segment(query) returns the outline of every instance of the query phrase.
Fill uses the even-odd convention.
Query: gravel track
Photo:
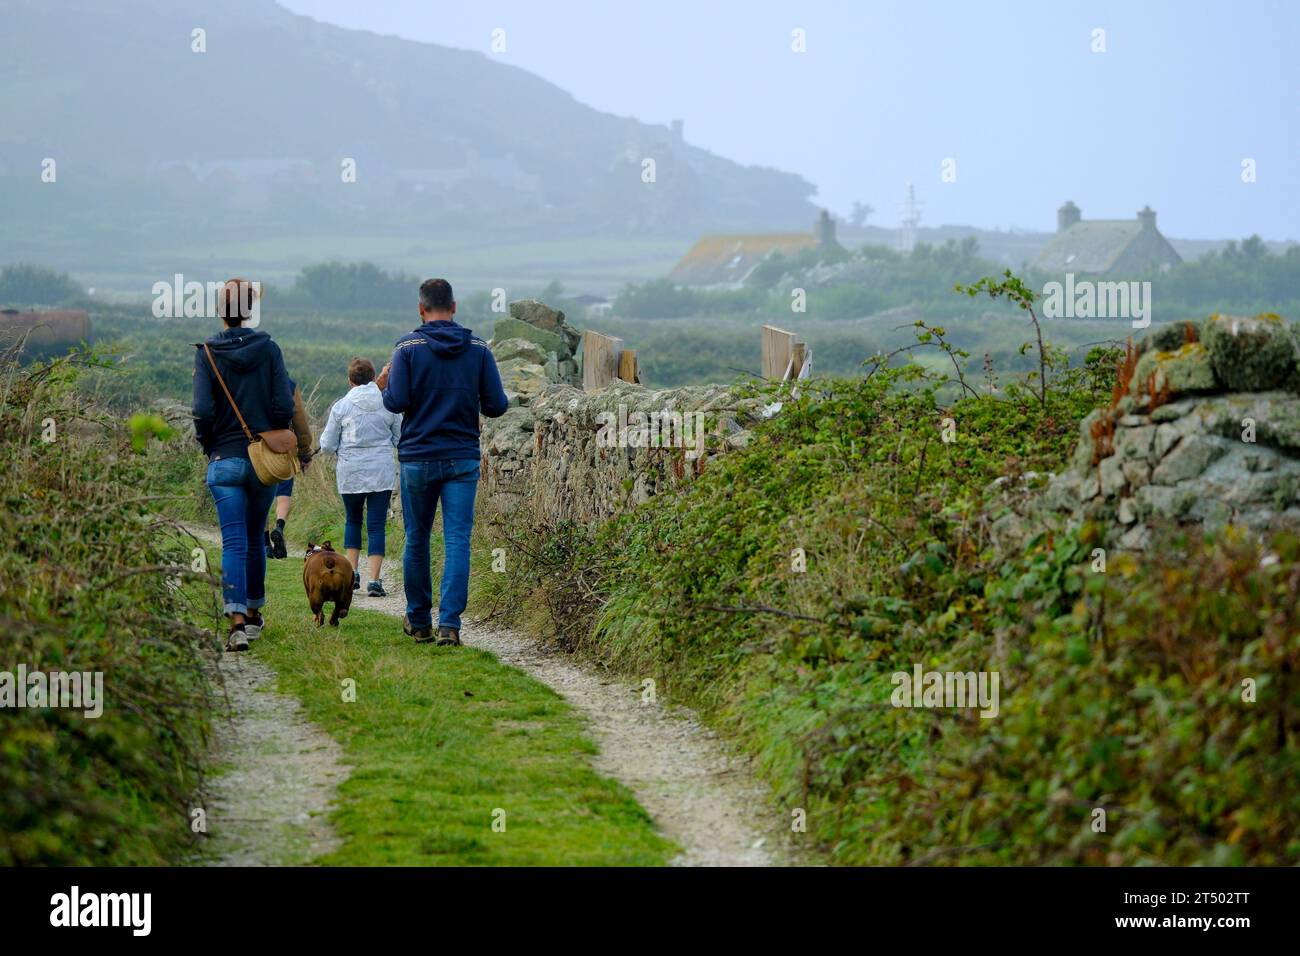
[[[461,634],[465,644],[495,655],[502,663],[523,670],[561,695],[584,717],[600,752],[594,759],[596,770],[627,785],[664,835],[683,848],[672,864],[688,866],[768,866],[792,862],[791,851],[781,836],[786,819],[747,766],[686,708],[643,702],[638,688],[604,675],[517,632],[466,622]],[[232,719],[218,738],[218,761],[237,768],[213,779],[210,819],[215,862],[241,865],[304,862],[338,845],[326,815],[337,784],[347,777],[338,744],[301,716],[297,702],[273,691],[275,674],[267,665],[248,655],[226,655],[222,665],[232,706]],[[374,610],[401,618],[405,610],[398,562],[385,561],[382,577],[390,595],[377,599],[359,591],[352,608]],[[194,529],[201,540],[216,541],[215,529]],[[288,560],[299,560],[293,547]]]

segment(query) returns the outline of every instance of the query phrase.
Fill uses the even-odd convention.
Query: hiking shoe
[[[373,597],[386,597],[387,593],[379,580],[372,580],[368,586],[367,595]]]
[[[274,547],[270,544],[266,544],[265,549],[266,559],[271,560],[275,558]]]
[[[359,572],[355,571],[354,572],[352,590],[356,591],[360,589],[360,577]]]
[[[408,618],[404,614],[403,619],[403,629],[405,634],[412,636],[417,644],[430,642],[434,640],[432,627],[416,628],[411,625]]]
[[[270,539],[273,550],[273,557],[277,559],[283,559],[287,558],[287,549],[283,530],[278,526],[270,531]]]
[[[459,629],[440,625],[438,631],[437,646],[462,646],[459,634]]]
[[[228,634],[225,650],[228,652],[243,652],[249,650],[249,644],[244,625],[236,625],[231,628]]]
[[[249,642],[258,639],[261,635],[264,624],[264,620],[260,614],[254,617],[246,613],[245,618],[244,630]]]

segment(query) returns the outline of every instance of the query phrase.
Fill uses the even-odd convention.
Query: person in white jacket
[[[394,451],[400,440],[401,416],[386,409],[379,389],[374,381],[376,376],[373,362],[355,356],[348,365],[349,392],[332,406],[321,439],[320,449],[337,453],[337,486],[345,508],[344,548],[355,570],[359,568],[363,511],[365,518],[370,581],[367,592],[369,596],[386,596],[380,576],[385,548],[385,527],[396,478]],[[360,589],[360,572],[354,572],[353,590]]]

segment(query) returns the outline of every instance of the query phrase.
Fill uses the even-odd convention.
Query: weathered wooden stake
[[[620,380],[633,383],[639,383],[639,368],[635,349],[624,349],[619,353],[617,375]]]
[[[763,325],[762,330],[762,378],[769,380],[779,381],[783,380],[791,363],[793,347],[795,340],[794,334],[769,325]]]
[[[794,380],[798,378],[806,360],[807,350],[805,343],[796,341],[792,346],[792,358],[789,375],[790,380]]]
[[[589,330],[583,330],[583,389],[587,392],[596,391],[606,386],[617,377],[619,356],[623,349],[623,340]]]

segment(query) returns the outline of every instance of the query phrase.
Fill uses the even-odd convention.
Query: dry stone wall
[[[568,324],[563,314],[534,299],[510,303],[510,318],[498,321],[490,344],[511,405],[501,418],[483,420],[480,500],[485,510],[517,520],[554,525],[562,521],[599,522],[668,488],[691,481],[716,457],[747,444],[750,427],[763,416],[759,400],[737,398],[728,386],[717,385],[656,390],[619,380],[591,395],[581,391],[580,332]]]
[[[1080,437],[1070,469],[1050,480],[1043,495],[1026,495],[993,525],[994,537],[1006,548],[1015,547],[1041,527],[1091,521],[1103,529],[1106,545],[1136,552],[1149,547],[1158,528],[1172,526],[1199,526],[1210,530],[1230,524],[1262,532],[1277,527],[1300,527],[1300,363],[1293,328],[1274,315],[1247,317],[1215,315],[1203,323],[1175,323],[1141,340],[1127,390],[1112,407],[1095,410],[1080,423]]]
[[[598,522],[666,490],[690,482],[716,458],[747,443],[751,425],[762,416],[758,401],[736,398],[727,386],[686,387],[658,390],[618,381],[590,395],[568,385],[548,385],[525,405],[513,405],[502,418],[485,421],[482,437],[481,495],[488,510],[522,520],[553,524],[564,521]]]
[[[1008,495],[1008,509],[993,522],[993,536],[1002,548],[1016,548],[1038,530],[1089,521],[1098,524],[1108,547],[1136,551],[1148,548],[1157,530],[1174,524],[1217,528],[1229,523],[1260,531],[1282,526],[1300,527],[1300,353],[1292,327],[1274,315],[1247,317],[1216,315],[1201,323],[1175,323],[1142,338],[1125,370],[1126,388],[1111,406],[1096,410],[1083,420],[1072,465],[1037,491],[1022,486]],[[580,390],[579,334],[560,313],[533,299],[510,304],[511,318],[499,321],[492,343],[512,404],[503,418],[485,421],[482,437],[482,499],[487,509],[521,521],[596,523],[666,490],[692,481],[718,456],[745,445],[764,412],[758,399],[741,398],[722,385],[657,390],[619,381],[591,395]]]

